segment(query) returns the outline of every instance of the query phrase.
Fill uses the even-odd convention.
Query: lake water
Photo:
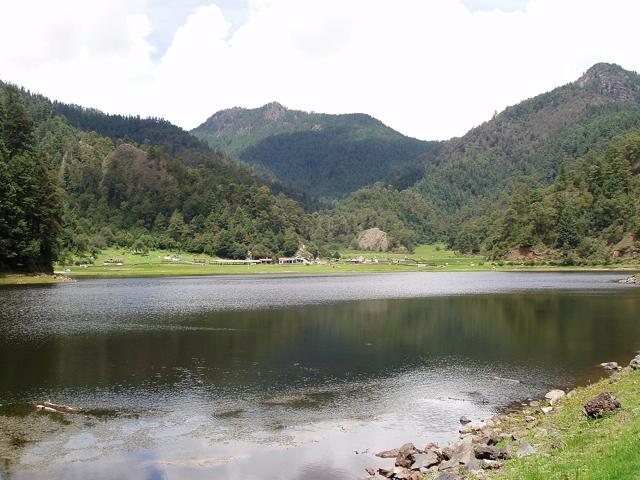
[[[376,459],[373,453],[411,441],[421,446],[431,440],[444,444],[455,439],[461,414],[476,419],[488,417],[511,403],[540,395],[552,388],[568,388],[594,380],[604,373],[595,364],[606,361],[626,362],[640,347],[640,289],[615,283],[626,274],[485,272],[481,273],[413,273],[340,276],[255,276],[188,278],[85,280],[72,284],[0,288],[0,420],[30,422],[39,415],[16,417],[16,406],[46,400],[110,413],[77,421],[38,433],[38,440],[14,448],[0,469],[0,478],[131,479],[351,479],[363,476],[365,466],[390,465],[392,461]]]

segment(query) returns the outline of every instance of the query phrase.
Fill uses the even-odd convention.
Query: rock
[[[454,445],[447,453],[449,457],[446,461],[440,464],[440,469],[444,470],[452,468],[457,468],[461,465],[467,465],[474,457],[472,438],[470,437],[466,437]]]
[[[598,395],[587,402],[582,409],[582,413],[589,418],[601,418],[604,414],[617,411],[621,406],[620,402],[614,395],[609,392],[603,392]]]
[[[519,458],[525,457],[535,453],[535,448],[528,443],[523,443],[518,449],[515,455]]]
[[[475,457],[478,459],[485,459],[492,460],[505,459],[509,457],[505,449],[500,448],[493,446],[477,446],[475,449]]]
[[[619,280],[619,283],[628,284],[639,285],[640,283],[640,278],[633,275],[621,280]]]
[[[412,478],[413,472],[409,469],[404,467],[396,466],[392,471],[392,478],[393,478],[401,480],[409,480]]]
[[[375,469],[371,467],[366,467],[365,470],[370,476],[374,476],[376,472],[376,470]]]
[[[534,407],[538,407],[540,405],[540,401],[536,400],[533,400],[529,402],[529,406]]]
[[[389,478],[392,476],[393,476],[393,470],[391,469],[383,468],[379,468],[378,471],[378,473],[384,477]]]
[[[483,471],[481,460],[480,460],[476,458],[472,458],[468,464],[467,463],[466,468],[467,472],[472,473],[475,475]]]
[[[548,436],[548,433],[546,429],[540,428],[535,432],[534,436],[539,438],[540,437],[544,437]]]
[[[430,451],[426,453],[412,455],[414,460],[411,465],[411,469],[416,470],[422,468],[428,468],[434,465],[438,465],[441,461],[441,459],[434,451]]]
[[[390,450],[384,451],[376,453],[375,456],[382,458],[393,458],[397,457],[399,453],[399,449],[392,449]]]
[[[576,394],[577,396],[577,390],[574,389],[570,391],[566,394],[567,399],[568,398],[573,398]]]
[[[629,364],[629,367],[633,369],[634,370],[636,370],[640,368],[640,355],[638,355],[632,359]]]
[[[443,472],[436,476],[434,480],[461,480],[461,476],[452,472]]]
[[[477,437],[475,441],[475,443],[487,445],[492,446],[492,445],[496,445],[502,439],[494,432],[496,431],[489,431],[487,432],[481,436]]]
[[[605,363],[601,363],[600,366],[607,370],[613,371],[617,371],[621,369],[617,362],[603,362]]]
[[[514,441],[516,441],[527,436],[528,435],[528,431],[526,430],[520,430],[518,431],[512,432],[511,437]]]
[[[558,401],[561,398],[565,396],[565,392],[563,390],[555,389],[554,389],[545,394],[545,398],[549,400],[550,404],[552,405]]]
[[[389,244],[390,246],[389,238],[387,233],[378,228],[374,227],[363,231],[358,234],[356,239],[359,249],[364,250],[371,250],[385,252],[389,250]]]
[[[410,467],[413,462],[411,456],[419,452],[412,443],[407,443],[400,448],[396,457],[395,466],[407,468]]]
[[[536,418],[530,415],[526,415],[528,416],[525,416],[525,420],[527,423],[531,423],[536,421]]]
[[[553,409],[554,408],[550,406],[548,407],[542,407],[541,410],[544,414],[549,414]]]
[[[471,421],[468,417],[464,416],[461,416],[459,420],[462,425],[467,425],[465,424],[471,423]]]
[[[501,467],[502,463],[496,460],[483,459],[482,462],[482,468],[485,469],[497,469]]]

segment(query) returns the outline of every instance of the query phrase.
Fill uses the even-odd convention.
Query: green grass
[[[519,264],[497,265],[481,256],[473,255],[462,255],[447,249],[442,245],[420,245],[411,253],[376,252],[352,250],[341,251],[341,261],[315,265],[225,265],[193,264],[195,258],[204,258],[208,261],[214,258],[206,255],[160,250],[153,250],[146,254],[139,254],[123,249],[108,248],[102,251],[92,265],[78,266],[56,266],[56,272],[65,273],[73,277],[103,277],[107,278],[130,277],[179,276],[239,274],[333,274],[432,271],[450,271],[454,272],[500,270],[574,270],[597,269],[597,267],[562,267],[538,265],[530,266]],[[384,259],[388,262],[384,264],[350,264],[347,260],[361,255],[366,259]],[[103,266],[104,260],[115,257],[123,259],[124,266],[113,265]],[[176,255],[182,259],[180,263],[164,262],[162,257]],[[610,266],[605,269],[621,268],[619,266]],[[407,260],[407,264],[392,263]]]
[[[0,273],[0,286],[5,285],[41,284],[63,283],[69,281],[69,279],[61,278],[58,276],[43,274],[27,274],[5,273]]]
[[[607,480],[640,479],[640,371],[624,371],[616,376],[617,380],[605,379],[589,386],[577,389],[575,397],[563,399],[549,415],[539,414],[529,436],[520,441],[537,446],[537,454],[521,459],[509,460],[501,472],[495,474],[495,478],[526,480]],[[610,391],[621,401],[622,409],[617,413],[601,419],[588,419],[579,412],[587,401],[603,391]],[[534,435],[540,429],[546,430],[549,435],[542,437]],[[513,421],[523,423],[522,417]],[[550,447],[555,442],[555,448]]]

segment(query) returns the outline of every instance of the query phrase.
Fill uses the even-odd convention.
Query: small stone
[[[468,417],[464,416],[461,416],[459,420],[462,425],[467,425],[465,424],[471,423],[471,421]]]
[[[392,471],[393,477],[394,478],[401,480],[409,480],[411,477],[413,472],[410,469],[403,467],[396,466]]]
[[[441,472],[436,478],[435,476],[435,480],[461,480],[461,476],[452,472]]]
[[[518,430],[520,431],[516,431],[511,434],[511,438],[515,441],[516,441],[527,436],[528,435],[528,431],[526,430]]]
[[[630,367],[634,370],[636,370],[640,368],[640,355],[638,355],[632,359],[629,364],[629,368]]]
[[[434,451],[430,451],[422,454],[416,454],[412,456],[414,460],[411,467],[414,470],[422,468],[428,468],[441,462],[440,458]]]
[[[525,457],[535,453],[535,448],[528,443],[523,443],[518,449],[515,455],[519,458]]]
[[[545,398],[549,400],[550,404],[552,405],[558,401],[561,398],[565,396],[565,392],[562,390],[557,389],[549,391],[546,395],[545,393]]]
[[[553,409],[554,408],[550,406],[548,407],[542,407],[541,410],[544,414],[549,414]]]
[[[393,476],[393,470],[385,468],[379,468],[378,471],[378,473],[384,477],[389,478],[392,476]]]
[[[502,463],[496,460],[484,459],[482,461],[482,468],[485,469],[497,469],[501,467]]]
[[[495,431],[490,431],[477,438],[475,443],[488,445],[491,446],[496,445],[501,439],[501,437],[496,434]]]
[[[475,449],[475,457],[478,459],[487,459],[492,460],[505,459],[509,457],[505,449],[500,448],[492,446],[477,446]]]
[[[399,449],[390,449],[392,450],[383,451],[375,454],[377,457],[384,458],[393,458],[397,457],[399,453]]]
[[[376,470],[375,469],[371,467],[366,467],[365,470],[370,476],[374,476],[376,472]]]
[[[547,430],[542,428],[539,428],[534,435],[539,438],[540,437],[546,437],[548,434]]]
[[[536,418],[530,415],[528,415],[525,417],[525,421],[528,423],[531,423],[536,421]]]
[[[534,407],[538,407],[540,405],[540,401],[536,400],[533,400],[529,402],[529,406]]]
[[[611,370],[611,371],[615,370],[616,371],[621,369],[617,362],[603,362],[605,363],[601,363],[600,366],[607,370]]]
[[[603,392],[590,400],[583,406],[582,413],[589,418],[601,418],[604,414],[617,411],[621,406],[620,402],[614,395],[609,392]]]

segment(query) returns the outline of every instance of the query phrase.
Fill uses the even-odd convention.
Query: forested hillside
[[[377,183],[372,186],[361,189],[351,194],[332,209],[307,215],[305,219],[305,237],[311,240],[312,244],[318,246],[321,252],[327,252],[345,246],[351,246],[358,233],[366,229],[377,227],[389,234],[392,248],[410,250],[418,243],[433,243],[446,239],[447,222],[441,212],[416,191],[410,190],[399,191],[381,183]]]
[[[289,110],[277,103],[271,103],[257,109],[234,108],[216,113],[191,132],[213,147],[224,151],[251,164],[264,168],[283,181],[299,187],[313,196],[328,200],[338,198],[361,187],[392,178],[413,161],[419,155],[437,148],[439,142],[424,142],[401,135],[372,117],[362,114],[332,115]]]
[[[461,210],[467,216],[477,215],[499,196],[514,190],[523,176],[547,185],[555,178],[564,159],[578,157],[592,150],[601,151],[617,135],[640,128],[640,77],[616,65],[596,64],[576,81],[510,107],[460,138],[451,140],[443,144],[436,154],[423,156],[423,177],[414,187],[436,205],[450,213]]]
[[[180,134],[176,144],[173,136],[161,137],[159,147],[148,143],[155,134],[151,128],[144,144],[138,144],[128,137],[118,140],[72,127],[58,112],[59,108],[43,97],[2,84],[1,89],[6,111],[18,104],[22,113],[19,126],[12,124],[10,115],[3,113],[3,166],[2,173],[10,178],[3,182],[2,203],[4,221],[0,238],[3,243],[2,270],[51,268],[51,262],[57,258],[86,256],[108,245],[117,245],[141,251],[157,247],[203,252],[228,257],[244,257],[249,249],[256,255],[293,254],[299,246],[303,211],[297,202],[281,194],[273,194],[269,187],[256,182],[253,171],[228,159],[204,146],[192,150]],[[119,124],[122,117],[104,116]],[[12,251],[22,252],[29,262],[17,255]],[[99,113],[91,110],[91,115],[99,117]],[[108,121],[101,129],[109,130]],[[57,201],[45,200],[54,195]],[[168,130],[161,121],[161,130]],[[34,231],[42,233],[36,239]],[[25,139],[18,143],[14,138]]]
[[[599,263],[621,256],[640,256],[640,150],[640,130],[614,139],[603,153],[590,152],[576,160],[566,160],[562,165],[559,174],[551,186],[521,185],[511,197],[507,208],[493,212],[465,223],[455,237],[454,245],[462,251],[483,250],[494,258],[531,259],[561,259],[567,263],[573,263],[579,259]]]
[[[59,246],[58,240],[61,227],[63,196],[57,185],[56,177],[48,168],[43,155],[34,139],[32,123],[24,107],[19,90],[0,84],[0,271],[51,271],[53,261],[57,258]]]
[[[105,114],[95,110],[53,102],[43,97],[0,82],[0,270],[49,270],[56,259],[89,258],[101,248],[114,245],[141,252],[156,247],[229,257],[291,255],[304,243],[312,253],[326,256],[353,243],[360,232],[377,226],[389,235],[390,248],[405,251],[417,244],[446,240],[457,250],[482,252],[497,259],[605,262],[617,257],[639,256],[640,77],[615,65],[597,64],[575,82],[512,106],[461,138],[430,144],[404,137],[366,115],[323,115],[292,111],[273,103],[257,110],[234,109],[214,115],[199,129],[216,139],[212,143],[251,158],[257,151],[268,164],[255,163],[278,175],[284,182],[228,157],[167,121]],[[312,195],[332,199],[325,210],[304,209]],[[289,182],[306,189],[307,198],[286,186]],[[409,151],[421,155],[408,160]]]

